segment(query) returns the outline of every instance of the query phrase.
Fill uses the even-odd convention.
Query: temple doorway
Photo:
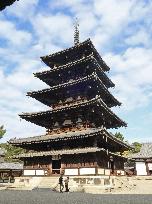
[[[110,164],[112,175],[114,172],[114,161],[111,161]]]
[[[110,165],[111,173],[114,174],[115,164],[114,165],[114,160],[112,156],[110,156]]]
[[[52,174],[60,174],[61,163],[61,159],[57,159],[59,160],[52,160]]]

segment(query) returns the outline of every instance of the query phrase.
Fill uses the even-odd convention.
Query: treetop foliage
[[[0,143],[0,148],[7,150],[6,151],[4,159],[6,162],[15,162],[20,160],[13,159],[13,156],[20,154],[25,152],[25,150],[19,147],[16,147],[10,144],[6,143],[2,143],[1,145]]]
[[[118,139],[122,141],[124,141],[124,137],[122,133],[118,132],[116,132],[114,136]]]
[[[130,145],[134,148],[131,150],[127,152],[129,153],[138,153],[140,151],[142,144],[138,142],[135,142]],[[122,133],[118,132],[116,132],[114,136],[118,139],[124,142],[129,144],[128,141],[124,141],[125,138],[124,137]]]
[[[140,152],[140,151],[142,144],[138,142],[133,142],[135,143],[132,143],[133,148],[134,147],[133,153],[137,153]]]
[[[6,132],[6,130],[5,130],[3,125],[1,126],[0,127],[0,140]]]

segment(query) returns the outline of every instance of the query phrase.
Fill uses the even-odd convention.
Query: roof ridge
[[[101,79],[97,76],[96,72],[95,71],[91,74],[86,76],[85,77],[70,81],[66,82],[62,84],[57,85],[44,89],[36,91],[27,92],[27,96],[37,95],[37,94],[41,93],[50,92],[48,91],[59,89],[63,87],[70,86],[83,82],[87,81],[93,78],[94,78],[100,82],[100,84],[103,88],[106,93],[111,95],[111,96],[114,100],[114,101],[118,103],[118,105],[122,105],[121,104],[112,94],[103,83]]]
[[[77,154],[82,153],[86,151],[89,151],[90,149],[90,152],[97,151],[107,151],[103,148],[95,147],[84,147],[86,148],[81,148],[67,149],[57,150],[53,150],[38,152],[40,151],[36,152],[33,152],[23,153],[16,156],[15,157],[15,158],[24,157],[35,156],[40,155],[38,156],[51,155],[56,155],[57,153],[61,155],[64,154],[70,154],[68,153],[72,154],[71,153],[75,154],[75,153]]]
[[[77,79],[72,81],[65,82],[65,83],[53,86],[52,87],[41,90],[35,91],[27,92],[27,96],[31,96],[28,94],[32,93],[36,93],[45,92],[46,91],[47,92],[49,90],[53,90],[57,89],[61,87],[63,87],[67,85],[71,85],[76,84],[82,81],[86,81],[92,78],[93,76],[94,78],[94,72],[90,75],[88,75],[82,78]]]
[[[20,114],[19,116],[22,115],[28,115],[26,116],[30,115],[28,116],[35,114],[45,113],[50,112],[57,112],[63,110],[69,109],[69,107],[72,108],[74,108],[78,106],[78,105],[82,105],[85,104],[83,105],[87,104],[88,105],[96,101],[98,101],[98,100],[100,96],[96,97],[95,97],[87,101],[81,101],[81,103],[79,103],[72,105],[74,104],[70,104],[67,106],[65,106],[61,108],[59,108],[55,110],[54,109],[50,110],[37,112],[27,113]]]
[[[91,42],[90,38],[86,39],[86,40],[82,42],[77,45],[75,45],[71,47],[58,51],[49,55],[47,55],[40,57],[41,59],[54,56],[57,55],[58,55],[67,51],[73,49],[82,45],[88,42]]]
[[[90,132],[91,134],[95,132],[101,131],[103,128],[86,128],[88,129],[81,130],[77,130],[77,132],[72,131],[66,132],[68,133],[62,132],[62,135],[65,134],[67,136],[72,133],[74,134],[75,133],[80,133],[80,135],[83,135],[83,133]],[[51,138],[48,139],[51,140],[49,139],[53,138],[53,136],[61,136],[59,133],[53,133],[55,134],[50,134],[40,135],[32,137],[20,138],[14,140],[22,140],[34,138],[38,138],[45,137],[46,138],[50,136]],[[11,141],[15,139],[10,139],[9,141],[11,142]]]
[[[66,68],[71,66],[69,65],[74,65],[78,63],[80,63],[84,61],[91,60],[93,58],[96,60],[93,56],[93,54],[91,54],[85,57],[83,57],[77,60],[71,61],[73,62],[68,62],[67,64],[61,65],[56,68],[55,68],[48,70],[35,73],[32,73],[35,75],[43,73],[47,72],[46,73],[50,72],[54,72],[61,69]]]
[[[50,113],[62,112],[62,111],[67,110],[70,108],[70,109],[74,109],[78,107],[80,107],[87,106],[96,102],[99,102],[102,107],[104,107],[105,110],[109,112],[109,114],[114,116],[118,121],[122,122],[124,126],[127,126],[127,124],[121,119],[109,108],[108,107],[103,101],[100,96],[98,96],[90,100],[83,102],[79,103],[81,104],[70,105],[65,107],[59,108],[55,110],[51,110],[36,112],[29,113],[25,113],[19,114],[20,117],[25,116],[29,117],[33,115],[33,116],[45,114]]]
[[[109,108],[101,98],[98,98],[98,100],[102,105],[103,103],[103,106],[110,114],[115,116],[115,118],[116,118],[120,121],[124,123],[124,126],[127,126],[127,123],[121,119]]]

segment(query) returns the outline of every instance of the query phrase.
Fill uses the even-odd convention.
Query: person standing
[[[69,192],[69,188],[68,185],[69,181],[69,177],[68,177],[64,180],[65,186],[65,192]]]
[[[64,186],[63,183],[63,178],[61,174],[59,178],[60,191],[62,194]]]

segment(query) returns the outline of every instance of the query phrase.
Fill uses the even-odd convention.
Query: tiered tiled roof
[[[45,111],[19,114],[21,118],[40,126],[47,128],[47,134],[40,136],[30,138],[26,138],[14,140],[10,140],[10,143],[17,146],[23,146],[34,151],[40,148],[36,145],[32,145],[38,143],[44,143],[44,145],[41,144],[41,152],[31,152],[20,155],[17,157],[29,157],[65,154],[85,153],[101,151],[109,150],[114,152],[126,150],[131,147],[115,138],[112,134],[108,133],[105,129],[122,127],[128,125],[123,121],[109,108],[122,104],[109,92],[108,87],[114,87],[114,83],[109,79],[105,72],[110,70],[101,57],[93,45],[90,39],[87,40],[72,47],[53,54],[41,57],[42,61],[50,67],[50,70],[33,74],[50,86],[50,88],[37,91],[28,92],[27,95],[49,106],[49,110]],[[62,144],[61,140],[65,140],[69,146],[64,149],[58,149],[58,143]],[[87,144],[88,145],[83,144],[83,148],[77,148],[83,137]],[[92,143],[92,141],[98,141],[99,137],[98,148],[96,142]],[[78,144],[75,145],[75,140],[78,139]],[[64,132],[66,128],[69,132]],[[57,147],[58,150],[53,150]],[[68,124],[65,122],[69,120]]]
[[[68,105],[70,106],[59,107],[58,109],[39,112],[28,113],[24,113],[20,115],[21,118],[41,126],[48,128],[52,125],[55,118],[58,119],[56,118],[64,117],[66,120],[66,117],[72,115],[71,112],[75,113],[75,115],[77,115],[85,111],[88,111],[90,106],[90,115],[94,115],[94,117],[97,116],[98,117],[93,119],[95,120],[97,119],[100,124],[100,125],[104,125],[107,128],[126,126],[128,125],[123,121],[107,107],[100,97],[97,97],[90,100],[84,102]],[[95,111],[91,112],[91,111],[93,107]],[[103,119],[104,117],[105,119],[105,120]],[[100,119],[100,123],[99,121]]]
[[[76,154],[82,154],[99,152],[103,151],[101,152],[105,152],[108,153],[107,152],[104,148],[92,147],[87,147],[85,148],[68,149],[56,150],[49,151],[33,152],[23,153],[15,156],[14,158],[23,158],[40,157],[47,156],[62,155],[66,155],[71,154],[69,155]],[[114,152],[109,152],[108,154],[114,156],[123,158],[128,159],[124,156],[119,155],[121,154],[112,153]]]
[[[69,149],[55,150],[49,151],[33,152],[25,153],[15,156],[15,158],[31,157],[44,156],[60,155],[73,154],[89,153],[93,152],[104,151],[106,151],[102,148],[94,147],[89,147],[87,148],[83,148]]]
[[[47,55],[42,57],[41,58],[44,63],[50,67],[52,67],[55,65],[53,64],[60,65],[66,64],[72,61],[74,61],[80,58],[79,55],[80,53],[85,54],[85,56],[92,54],[93,54],[96,59],[97,59],[99,64],[102,68],[105,71],[109,71],[110,69],[103,60],[95,48],[93,44],[90,39],[87,39],[87,40],[77,45],[52,54],[51,55]]]
[[[72,88],[73,87],[84,87],[80,89],[83,93],[85,88],[86,89],[90,84],[93,89],[94,87],[94,93],[95,91],[97,95],[98,93],[104,101],[110,107],[118,105],[122,105],[121,104],[108,90],[102,82],[95,72],[90,75],[79,79],[78,80],[74,80],[61,84],[57,85],[47,89],[45,89],[38,91],[28,92],[27,95],[28,96],[32,97],[49,106],[51,106],[51,100],[53,100],[53,103],[55,99],[54,92],[61,95],[63,92],[66,93],[66,91]],[[99,86],[98,87],[98,88],[95,87]],[[90,89],[91,91],[91,88]]]
[[[34,73],[34,76],[40,79],[46,83],[51,86],[53,86],[54,82],[56,85],[57,83],[60,84],[60,80],[59,82],[57,81],[61,78],[57,77],[63,72],[66,71],[66,77],[68,74],[68,70],[70,71],[74,70],[74,71],[76,70],[81,73],[87,66],[89,67],[88,72],[90,72],[91,75],[96,69],[96,72],[98,76],[103,83],[107,88],[112,87],[114,87],[114,83],[109,79],[103,70],[100,66],[98,62],[93,56],[93,54],[92,54],[88,56],[87,56],[72,62],[67,63],[67,64],[56,67],[56,68],[45,71]],[[81,78],[81,75],[80,76]]]
[[[121,103],[109,92],[108,87],[114,85],[104,72],[104,71],[109,70],[105,63],[103,61],[99,54],[94,47],[90,39],[89,39],[68,49],[41,58],[43,61],[52,68],[50,71],[42,72],[34,75],[51,85],[50,79],[56,80],[56,85],[51,86],[50,88],[37,91],[28,92],[27,95],[34,98],[39,101],[46,105],[53,108],[53,110],[44,111],[35,113],[24,113],[19,116],[26,120],[49,129],[53,129],[53,123],[60,118],[64,121],[65,120],[73,115],[78,118],[81,115],[84,119],[86,118],[93,123],[93,117],[95,121],[96,127],[103,126],[107,128],[117,128],[122,126],[126,126],[126,123],[110,110],[110,108],[117,105],[121,105]],[[74,79],[71,73],[73,68],[75,77]],[[87,116],[82,116],[87,112]],[[86,72],[87,69],[92,72]],[[56,73],[56,77],[52,76]],[[58,80],[62,80],[60,84]],[[79,72],[80,76],[77,76]],[[65,72],[63,76],[63,71]]]
[[[121,146],[125,149],[131,148],[129,145],[118,139],[113,135],[112,134],[107,132],[106,129],[102,128],[88,128],[80,130],[76,130],[65,132],[61,132],[55,133],[55,132],[51,134],[38,136],[26,138],[13,139],[8,142],[13,145],[15,144],[16,145],[27,144],[38,143],[49,142],[53,141],[64,140],[75,139],[79,137],[91,137],[97,135],[99,135],[103,137],[105,136],[111,141],[113,141],[117,143],[117,144]]]

